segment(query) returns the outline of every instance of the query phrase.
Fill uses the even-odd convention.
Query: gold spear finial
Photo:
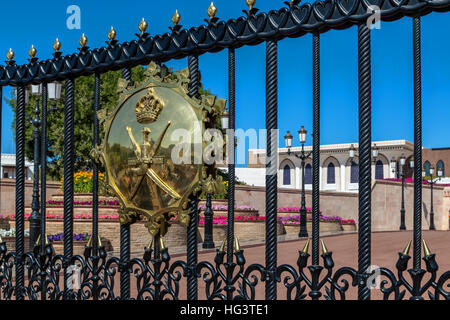
[[[113,27],[112,25],[107,35],[108,39],[111,41],[115,40],[117,34]]]
[[[36,54],[37,54],[37,50],[35,49],[34,45],[32,45],[28,52],[29,55],[32,59],[35,58]]]
[[[82,48],[86,47],[88,40],[84,33],[83,33],[79,41],[79,45],[80,44]]]
[[[56,38],[55,42],[53,44],[53,49],[57,52],[59,52],[61,48],[61,44],[58,38]]]
[[[328,253],[328,250],[323,240],[321,240],[322,253],[324,254]]]
[[[147,249],[151,249],[153,245],[153,238],[152,236],[147,246]]]
[[[207,15],[208,15],[210,19],[212,19],[216,16],[217,12],[217,8],[215,7],[213,2],[211,2],[211,3],[207,10]]]
[[[307,242],[306,242],[304,247],[302,251],[304,253],[308,253],[310,240],[308,238]]]
[[[3,241],[1,237],[0,238],[0,243],[3,243]]]
[[[35,245],[39,245],[41,237],[41,235],[39,234],[37,239],[35,243]]]
[[[248,5],[250,11],[251,11],[256,3],[256,0],[246,0],[246,4]]]
[[[425,240],[423,239],[424,254],[426,257],[431,255],[431,252]]]
[[[143,17],[138,26],[138,27],[141,33],[142,36],[146,31],[148,27],[148,23],[146,22],[144,18]]]
[[[88,243],[87,243],[86,247],[91,247],[92,245],[92,237],[93,236],[89,237]]]
[[[99,247],[102,247],[102,242],[99,234],[98,237],[98,243]]]
[[[181,19],[181,17],[177,10],[176,10],[172,17],[172,19],[171,19],[173,23],[175,26],[178,25]]]
[[[240,246],[239,241],[237,237],[235,237],[235,249],[234,247],[235,252],[237,252],[241,251],[240,248]]]
[[[224,252],[225,250],[226,238],[225,238],[222,243],[220,248],[219,249],[220,252]]]
[[[410,240],[402,253],[404,254],[402,255],[409,255],[411,245],[412,241]]]
[[[160,250],[164,250],[166,248],[162,237],[160,235],[159,240],[159,242]]]
[[[12,52],[12,48],[10,48],[6,55],[6,56],[9,61],[12,61],[14,59],[15,55],[13,51]]]

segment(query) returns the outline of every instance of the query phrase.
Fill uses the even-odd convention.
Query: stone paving
[[[395,267],[398,257],[398,252],[402,251],[408,242],[413,236],[412,231],[399,231],[397,232],[380,232],[372,233],[372,264],[388,268],[397,276]],[[333,252],[333,257],[335,264],[335,269],[345,266],[357,268],[358,237],[357,232],[337,235],[322,235],[321,239],[326,243],[328,250]],[[424,231],[423,236],[432,252],[436,254],[436,260],[439,266],[438,276],[450,269],[450,231]],[[285,241],[278,242],[278,265],[285,264],[296,266],[298,251],[303,248],[305,241],[296,239],[296,235],[284,235]],[[248,265],[254,263],[265,264],[265,246],[259,239],[252,242],[246,242],[241,244]],[[203,251],[199,250],[198,261],[213,261],[215,254],[215,250],[207,250]],[[264,282],[259,282],[256,291],[256,298],[264,300]],[[203,280],[199,278],[199,299],[205,299],[205,285]],[[286,290],[283,284],[278,284],[278,299],[286,299]],[[186,260],[185,253],[175,253],[170,249],[172,260]],[[357,299],[357,288],[350,288],[346,299]],[[185,280],[180,283],[180,298],[185,300]],[[372,299],[381,299],[382,295],[379,290],[372,290]],[[133,291],[135,287],[132,275],[131,286]],[[405,272],[405,279],[410,280],[409,273]],[[412,268],[412,258],[407,266]],[[423,284],[430,276],[425,275]],[[410,297],[407,293],[405,298]],[[427,294],[423,297],[428,298]],[[179,250],[180,248],[173,248]]]

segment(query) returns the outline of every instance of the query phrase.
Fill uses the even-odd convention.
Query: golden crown
[[[154,88],[149,88],[147,94],[141,98],[137,104],[135,109],[136,113],[137,121],[142,124],[147,124],[155,122],[158,118],[160,114],[164,107],[164,103],[155,93]]]

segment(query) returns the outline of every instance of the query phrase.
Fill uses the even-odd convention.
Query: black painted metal
[[[312,218],[312,254],[313,252],[312,260],[314,265],[319,264],[319,236],[320,232],[319,228],[320,204],[319,200],[320,198],[319,184],[320,174],[320,95],[320,35],[316,33],[313,36],[313,152],[313,170],[312,211],[313,209]]]
[[[370,30],[364,22],[358,26],[358,61],[359,95],[359,221],[358,236],[359,240],[358,253],[358,270],[360,278],[359,281],[358,296],[360,300],[370,300],[370,290],[367,286],[365,279],[368,269],[371,264],[371,61]]]
[[[275,277],[277,264],[277,181],[278,159],[278,102],[277,73],[278,69],[277,44],[276,40],[268,40],[266,44],[266,128],[267,132],[266,145],[267,154],[266,159],[266,277],[266,300],[275,300],[277,294]]]
[[[92,240],[93,251],[94,255],[97,254],[99,234],[98,233],[98,200],[99,178],[99,173],[97,161],[93,161],[93,182],[92,201],[93,205],[92,218],[92,234],[93,242]],[[97,114],[99,110],[100,106],[100,74],[96,72],[94,80],[94,92],[93,115],[93,148],[97,147],[98,143],[99,135],[99,126]]]
[[[24,284],[24,267],[22,263],[22,256],[24,253],[24,240],[25,214],[24,207],[25,185],[25,89],[22,85],[17,88],[17,101],[16,124],[16,254],[15,258],[16,274],[16,281],[15,294],[17,300],[23,300],[24,298],[23,288]]]
[[[198,256],[197,251],[198,237],[197,239],[198,227],[198,199],[197,194],[191,197],[189,205],[190,209],[190,221],[187,232],[187,265],[188,269],[187,284],[187,300],[196,300],[198,296],[198,284],[196,270]],[[189,75],[190,79],[189,88],[189,95],[192,97],[198,97],[199,95],[200,77],[198,56],[189,56],[188,61]]]
[[[74,113],[75,83],[74,79],[67,79],[65,83],[64,133],[64,236],[64,299],[71,299],[71,288],[70,290],[69,280],[72,275],[70,272],[70,261],[73,255],[73,212],[74,190]]]
[[[131,238],[130,231],[130,224],[125,224],[121,225],[120,232],[120,294],[121,298],[125,300],[130,298],[130,271],[129,267],[130,255],[130,242]],[[132,75],[131,68],[127,67],[122,69],[122,78],[128,81],[132,81]]]
[[[43,252],[45,248],[46,240],[46,203],[47,165],[47,125],[47,112],[48,92],[48,88],[46,82],[42,86],[42,108],[41,131],[41,151],[40,155],[41,173],[41,211],[40,224],[40,237],[41,251]]]
[[[187,278],[187,299],[198,299],[198,279],[204,280],[207,299],[255,299],[257,286],[265,281],[266,299],[277,299],[277,284],[284,285],[288,299],[345,299],[348,289],[357,286],[359,300],[370,300],[370,249],[371,119],[370,32],[366,24],[368,2],[358,0],[330,0],[298,6],[296,1],[289,3],[289,8],[258,14],[256,8],[245,12],[247,17],[227,21],[208,20],[208,26],[183,30],[179,25],[163,36],[139,36],[139,40],[120,44],[111,40],[106,48],[90,50],[86,48],[79,53],[64,57],[56,54],[54,59],[18,66],[12,61],[5,67],[0,67],[0,84],[19,84],[16,122],[17,166],[16,193],[16,252],[9,252],[5,243],[0,243],[0,299],[38,299],[40,294],[42,299],[149,299],[179,298],[180,280]],[[74,79],[78,76],[96,73],[94,91],[94,147],[98,140],[98,125],[96,115],[99,105],[100,73],[123,68],[123,78],[131,81],[131,67],[158,58],[158,62],[189,56],[190,84],[190,96],[197,96],[200,83],[198,55],[229,48],[229,98],[230,128],[235,129],[235,48],[245,45],[255,44],[266,41],[266,126],[267,131],[266,226],[266,265],[254,264],[247,266],[243,252],[234,248],[234,190],[235,178],[234,163],[229,163],[229,200],[227,250],[219,249],[213,263],[197,261],[198,197],[192,197],[189,204],[191,221],[188,228],[187,261],[170,262],[169,250],[160,246],[159,234],[155,238],[155,248],[146,248],[142,259],[130,259],[130,225],[121,226],[120,258],[108,257],[103,246],[98,246],[98,214],[97,201],[98,175],[95,179],[93,218],[93,247],[87,247],[83,257],[73,256],[72,237],[66,236],[64,240],[64,255],[55,255],[51,244],[44,246],[45,218],[41,219],[41,246],[35,246],[32,252],[24,253],[25,121],[25,84],[50,81],[55,79],[66,80],[64,171],[64,231],[67,236],[73,234],[73,169]],[[358,271],[348,266],[335,270],[331,252],[324,248],[322,254],[323,266],[319,265],[320,63],[320,34],[330,29],[343,29],[358,24],[359,112],[359,159],[360,170]],[[277,171],[278,167],[277,104],[277,42],[285,37],[299,37],[306,33],[313,33],[313,206],[312,265],[308,265],[309,254],[307,248],[299,252],[297,267],[277,264]],[[384,298],[403,299],[407,291],[413,299],[422,299],[427,292],[430,299],[450,299],[448,288],[450,271],[446,271],[438,279],[435,255],[425,250],[426,271],[421,268],[421,167],[416,165],[414,173],[414,268],[408,270],[411,284],[403,277],[410,257],[408,248],[400,253],[396,266],[397,276],[386,268],[375,269],[386,281],[381,290]],[[433,11],[450,11],[450,0],[422,2],[418,0],[412,0],[407,3],[391,1],[383,3],[381,12],[382,20],[396,20],[405,15],[413,16],[414,64],[414,158],[416,163],[421,164],[421,113],[420,16]],[[42,105],[41,170],[41,212],[45,213],[47,89],[44,84]],[[59,288],[61,272],[75,263],[81,266],[82,280],[81,289],[68,290],[67,281],[68,273],[64,272],[64,292]],[[115,288],[116,271],[120,271],[120,297],[116,297]],[[132,267],[137,289],[136,296],[130,292]],[[234,131],[228,147],[234,159]],[[305,267],[310,272],[310,278],[305,273]],[[24,275],[25,267],[27,271],[27,284]],[[94,163],[94,175],[98,168]]]
[[[420,269],[421,265],[421,242],[422,236],[421,232],[422,224],[422,170],[421,166],[422,162],[422,119],[421,86],[421,60],[420,17],[413,17],[413,59],[414,81],[414,160],[417,165],[414,166],[414,203],[413,240],[413,263],[414,269]]]
[[[232,264],[233,258],[234,228],[235,186],[235,146],[234,142],[235,136],[235,49],[231,47],[228,51],[228,85],[229,107],[229,126],[227,131],[228,143],[228,147],[227,149],[229,162],[228,167],[229,182],[228,189],[228,215],[227,238],[227,262]]]
[[[39,194],[39,179],[40,157],[39,149],[40,147],[40,131],[41,121],[39,117],[40,112],[39,105],[39,98],[40,97],[36,96],[35,108],[34,112],[35,116],[33,120],[32,119],[34,142],[34,174],[33,183],[32,206],[32,212],[29,218],[30,230],[30,235],[29,239],[30,245],[29,247],[32,248],[36,242],[38,238],[40,233],[41,219],[39,209],[40,211]]]
[[[206,249],[214,248],[215,247],[213,239],[213,219],[214,213],[212,209],[212,202],[211,198],[212,198],[211,194],[207,194],[206,199],[206,206],[204,212],[204,238],[202,247]]]

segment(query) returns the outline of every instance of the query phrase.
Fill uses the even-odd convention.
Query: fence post
[[[358,271],[359,277],[358,286],[358,296],[359,300],[370,300],[370,290],[367,285],[367,271],[371,263],[371,76],[370,31],[365,23],[361,23],[358,27],[358,56],[359,108],[359,212],[358,257]]]
[[[319,205],[320,189],[319,191],[320,163],[320,33],[314,33],[313,36],[313,181],[312,202],[313,206],[312,219],[312,265],[319,265],[319,237],[320,233],[319,218],[320,212]],[[306,224],[306,221],[302,222]]]
[[[130,253],[130,224],[126,224],[120,226],[120,291],[121,299],[125,300],[130,298],[130,275],[129,271]],[[132,72],[130,67],[122,68],[122,78],[128,81],[132,81]]]
[[[190,200],[190,223],[187,230],[187,265],[189,269],[187,280],[187,300],[197,300],[198,296],[198,285],[197,276],[195,270],[198,261],[198,247],[197,249],[198,241],[197,237],[198,229],[198,196],[192,196]],[[198,56],[188,56],[188,64],[190,80],[189,89],[189,97],[198,97],[199,95],[198,91],[200,83],[199,67],[198,62]]]
[[[266,148],[267,152],[266,163],[266,271],[267,275],[266,284],[266,300],[275,300],[277,296],[276,283],[275,277],[277,265],[277,182],[278,160],[278,136],[277,115],[278,109],[277,98],[277,40],[268,40],[266,43],[266,116],[267,144]]]
[[[22,258],[24,253],[24,234],[25,214],[24,207],[25,185],[25,93],[25,87],[20,85],[17,89],[17,101],[16,124],[16,255],[15,259],[16,271],[16,282],[15,291],[17,300],[24,300],[24,266],[22,262]]]
[[[68,285],[69,278],[72,276],[68,272],[70,268],[69,264],[73,254],[73,211],[74,189],[74,89],[74,79],[67,79],[65,85],[64,131],[64,272],[64,299],[66,300],[70,299],[70,295],[69,290],[72,290]]]

